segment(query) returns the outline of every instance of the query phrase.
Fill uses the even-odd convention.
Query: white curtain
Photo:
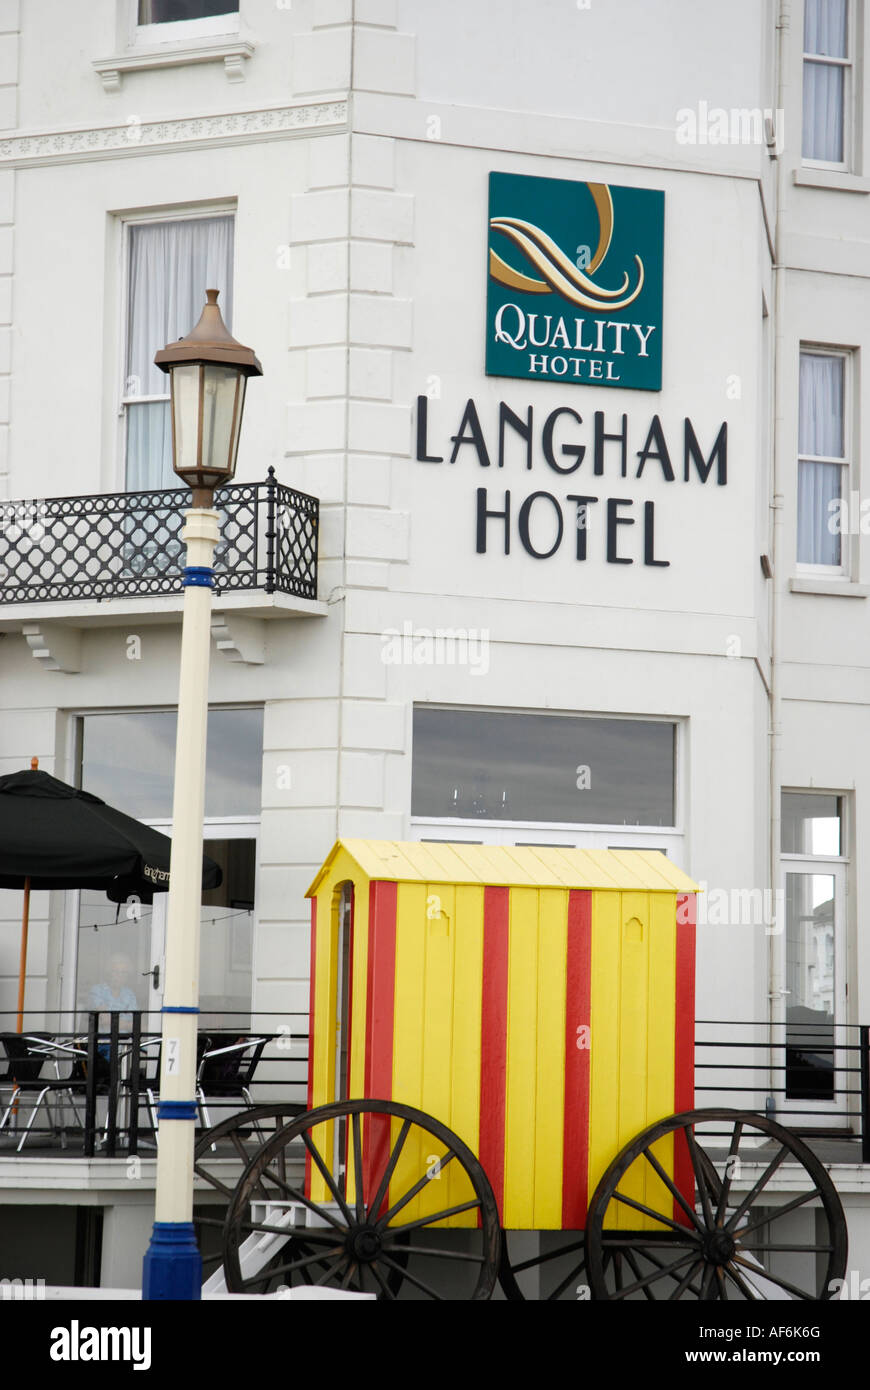
[[[839,65],[805,61],[803,68],[803,158],[838,163],[844,160],[844,68]],[[830,57],[848,57],[848,0],[805,0],[804,52]]]
[[[233,217],[211,218],[139,225],[131,228],[126,375],[124,393],[126,397],[168,395],[168,377],[153,364],[156,350],[189,333],[200,317],[207,287],[220,290],[219,304],[228,329],[232,326]],[[171,434],[168,402],[136,403],[134,398],[127,406],[126,489],[147,490],[176,485],[171,464]]]
[[[841,536],[830,528],[831,515],[830,502],[842,496],[843,466],[835,463],[804,461],[805,457],[844,458],[844,358],[802,352],[800,361],[799,412],[799,453],[802,457],[798,469],[798,541],[797,558],[800,563],[838,566],[841,562]]]

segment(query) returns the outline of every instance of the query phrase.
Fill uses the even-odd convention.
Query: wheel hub
[[[363,1226],[353,1231],[350,1237],[349,1245],[351,1252],[356,1259],[365,1262],[370,1262],[378,1258],[381,1253],[383,1244],[382,1239],[377,1230],[369,1226]]]
[[[736,1242],[728,1232],[720,1228],[708,1233],[703,1244],[705,1258],[711,1263],[720,1266],[727,1264],[733,1256],[737,1247]]]

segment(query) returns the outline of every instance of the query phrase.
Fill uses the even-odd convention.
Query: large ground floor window
[[[203,1026],[227,1024],[227,1015],[234,1015],[230,1026],[249,1027],[252,996],[262,750],[262,709],[222,709],[209,711],[204,844],[204,852],[222,866],[222,885],[202,895],[199,999]],[[135,1009],[151,1012],[151,1028],[163,1003],[167,894],[156,894],[152,905],[131,900],[117,908],[101,893],[85,891],[67,896],[67,925],[64,956],[64,1008],[122,1013]],[[79,785],[171,837],[172,791],[176,714],[166,710],[83,715],[78,721]]]
[[[475,710],[420,705],[414,708],[412,780],[412,833],[418,839],[505,844],[555,845],[563,847],[657,849],[680,861],[683,841],[678,822],[677,771],[678,724],[673,720],[605,717],[558,713]]]

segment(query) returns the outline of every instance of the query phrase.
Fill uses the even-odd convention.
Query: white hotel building
[[[236,481],[250,487],[224,514],[225,578],[214,605],[206,840],[226,879],[204,912],[203,1007],[274,1017],[308,1011],[308,884],[338,836],[661,849],[708,889],[698,934],[697,1014],[699,1038],[743,1038],[765,1051],[750,1096],[698,1090],[699,1104],[736,1103],[842,1136],[832,1170],[850,1221],[850,1267],[870,1277],[870,1170],[862,1165],[860,1100],[854,1052],[833,1051],[870,1021],[870,902],[860,869],[870,856],[870,552],[862,446],[870,411],[866,358],[870,303],[870,12],[858,0],[486,0],[0,0],[0,772],[39,766],[158,826],[169,827],[181,604],[165,383],[153,353],[194,326],[207,286],[218,286],[227,323],[265,368],[249,388]],[[567,181],[600,224],[559,247],[572,283],[611,293],[637,278],[622,190],[652,190],[663,240],[661,313],[650,263],[637,330],[534,322],[508,310],[495,346],[486,297],[506,288],[488,275],[488,245],[521,273],[516,241],[490,230],[490,174]],[[58,1283],[75,1267],[110,1285],[136,1281],[153,1214],[153,1164],[130,1182],[122,1161],[29,1155],[0,1155],[0,1275],[19,1273],[22,1232]],[[164,906],[120,924],[100,894],[34,897],[27,1000],[28,1024],[80,1007],[119,955],[142,1009],[159,1009]],[[20,893],[0,892],[0,1005],[11,1028],[17,987]],[[270,468],[279,487],[273,548],[266,537]],[[487,374],[488,349],[510,358],[516,374]],[[101,1212],[102,1260],[86,1254]]]

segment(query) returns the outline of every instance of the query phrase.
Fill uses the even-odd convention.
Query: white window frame
[[[860,83],[855,80],[855,62],[857,25],[855,14],[857,6],[856,0],[847,0],[846,57],[840,58],[806,52],[803,48],[804,16],[801,16],[801,45],[802,51],[801,74],[802,84],[806,65],[810,63],[840,67],[844,70],[843,91],[843,159],[839,161],[815,160],[804,156],[801,150],[801,162],[804,167],[843,172],[851,171],[856,143],[855,136],[857,112],[856,92],[860,90]],[[802,89],[801,122],[803,118],[804,93]]]
[[[232,277],[235,286],[238,266],[237,229],[237,202],[223,200],[219,202],[179,208],[159,209],[120,215],[121,239],[118,349],[119,353],[116,386],[118,433],[116,441],[116,485],[113,491],[126,492],[127,433],[128,405],[170,401],[170,391],[157,395],[131,394],[127,392],[128,379],[126,374],[129,325],[129,280],[131,264],[131,228],[141,225],[174,221],[185,222],[208,219],[218,216],[231,216],[234,222]]]
[[[635,850],[659,850],[682,868],[685,851],[685,841],[682,832],[658,827],[635,827],[526,822],[498,822],[452,819],[426,820],[422,818],[410,818],[410,839],[417,841],[534,847]]]
[[[851,348],[801,342],[799,348],[798,371],[798,395],[797,408],[799,421],[800,361],[803,355],[835,357],[843,361],[843,413],[842,428],[844,452],[842,458],[801,454],[798,433],[797,463],[795,475],[795,564],[797,574],[807,578],[841,580],[856,578],[857,556],[856,537],[852,534],[853,519],[849,510],[849,529],[840,534],[840,565],[820,565],[803,562],[797,559],[797,550],[800,520],[799,509],[799,473],[801,463],[820,463],[839,466],[841,470],[841,498],[850,504],[851,494],[857,487],[854,458],[855,424],[852,417],[854,390],[855,352]]]

